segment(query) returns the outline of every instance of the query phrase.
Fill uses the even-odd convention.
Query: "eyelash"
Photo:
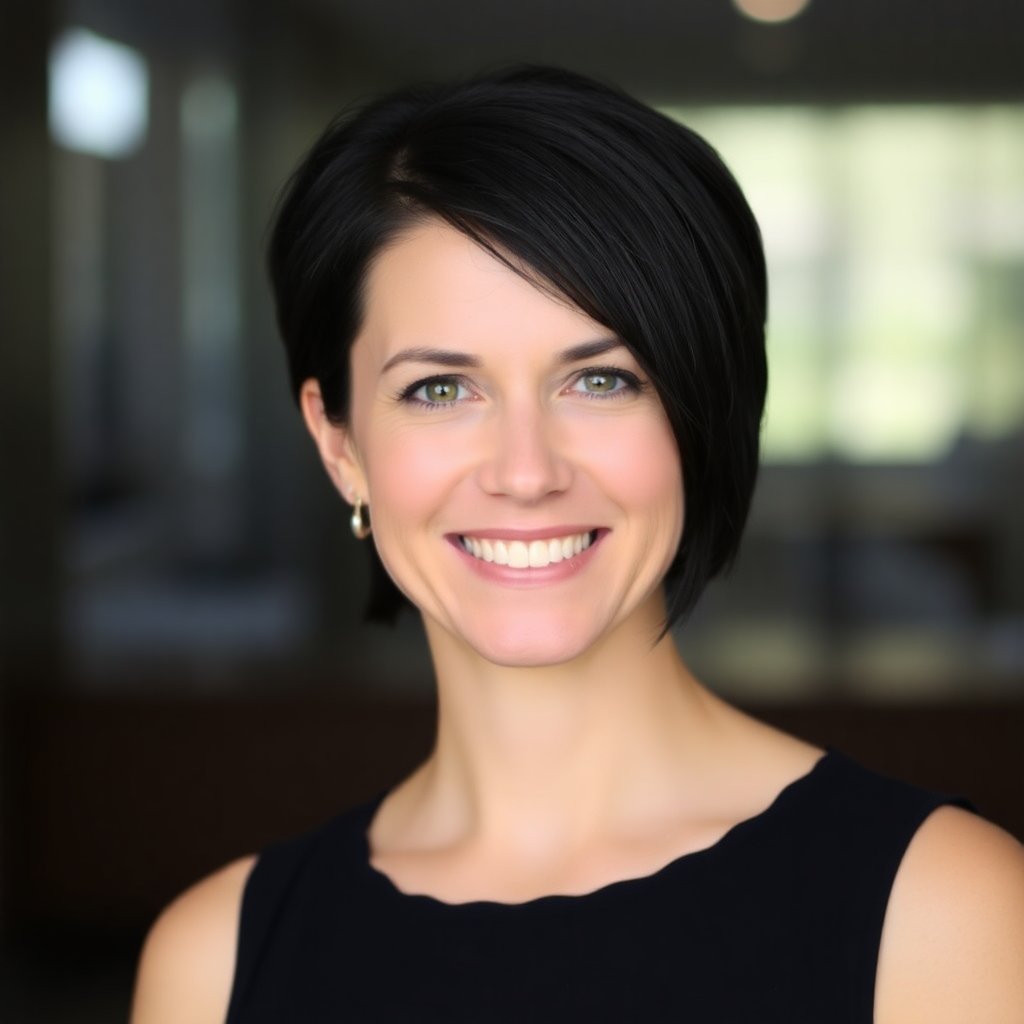
[[[601,376],[617,378],[624,385],[609,392],[590,392],[583,390],[574,392],[590,400],[608,400],[642,392],[648,386],[630,371],[612,367],[589,367],[577,372],[568,387],[574,389],[576,384],[589,377]],[[435,383],[455,384],[457,388],[470,389],[465,377],[457,375],[445,375],[441,374],[419,379],[400,391],[397,397],[400,402],[414,404],[425,410],[436,410],[457,404],[465,399],[457,398],[452,402],[432,402],[416,396],[417,392]]]

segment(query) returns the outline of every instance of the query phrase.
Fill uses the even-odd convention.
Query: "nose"
[[[492,421],[488,449],[480,468],[480,483],[484,490],[491,494],[508,496],[525,503],[535,503],[547,496],[566,490],[572,480],[572,467],[566,456],[555,418],[539,404],[522,402],[496,413]]]

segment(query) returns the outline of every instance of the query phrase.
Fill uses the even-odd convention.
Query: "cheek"
[[[678,449],[669,424],[661,414],[652,414],[603,433],[599,444],[592,447],[591,464],[600,468],[601,475],[624,506],[634,510],[645,510],[652,518],[651,528],[681,532],[684,502],[682,473]]]
[[[413,521],[423,522],[438,507],[461,473],[459,448],[444,443],[434,430],[413,425],[388,430],[386,426],[370,434],[364,451],[368,476],[371,510],[375,524],[411,525]]]
[[[635,509],[646,508],[651,513],[642,520],[646,527],[645,546],[648,553],[647,571],[652,573],[659,579],[663,578],[676,558],[682,540],[685,517],[685,495],[679,451],[670,428],[666,422],[660,430],[652,431],[645,444],[637,449],[629,466],[628,482],[631,492],[630,501]]]
[[[679,454],[674,438],[667,427],[663,430],[657,431],[637,453],[631,465],[632,476],[638,498],[662,505],[666,514],[681,527],[684,501],[682,473]]]

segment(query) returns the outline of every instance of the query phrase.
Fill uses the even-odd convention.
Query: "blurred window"
[[[993,440],[1024,429],[1024,108],[1015,106],[865,106],[840,108],[669,108],[665,111],[708,137],[736,173],[761,223],[769,259],[770,291],[769,342],[771,381],[764,440],[765,461],[798,463],[830,456],[863,463],[925,463],[942,459],[960,439]]]

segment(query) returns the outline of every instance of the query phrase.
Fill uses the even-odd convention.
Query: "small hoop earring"
[[[362,499],[357,497],[355,501],[350,521],[350,524],[353,535],[360,540],[364,540],[370,535],[372,528],[369,521],[369,512]]]

